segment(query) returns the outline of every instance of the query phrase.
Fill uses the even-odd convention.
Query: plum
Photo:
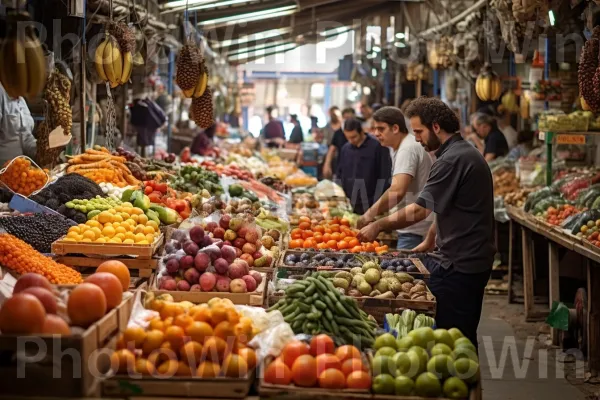
[[[221,249],[221,257],[228,261],[230,263],[232,263],[237,257],[235,248],[232,247],[227,245],[224,245]]]
[[[244,238],[238,237],[232,242],[234,247],[241,249],[246,244],[246,240]]]
[[[199,280],[200,276],[200,272],[194,268],[188,268],[184,273],[184,279],[188,281],[191,284],[197,284]]]
[[[206,224],[205,230],[212,233],[218,226],[219,225],[215,222],[210,222]]]
[[[209,292],[213,290],[216,284],[217,278],[215,274],[210,272],[206,272],[200,276],[199,283],[201,287],[203,292]]]
[[[171,239],[175,241],[182,242],[183,242],[187,239],[188,235],[188,232],[185,230],[181,229],[178,229],[174,230],[171,236]]]
[[[222,242],[223,246],[225,245],[229,246],[233,246],[231,242],[229,240],[225,240]]]
[[[232,293],[245,293],[249,290],[247,290],[246,282],[242,279],[235,279],[230,282],[230,284],[229,288]]]
[[[262,280],[263,279],[261,274],[257,271],[250,271],[249,275],[253,277],[255,281],[257,286],[261,284]]]
[[[230,284],[231,280],[229,277],[221,275],[217,275],[215,288],[216,287],[217,291],[222,292],[230,292]]]
[[[231,216],[227,215],[223,215],[220,220],[219,223],[220,227],[226,230],[227,229],[229,229],[230,219],[231,221]]]
[[[177,272],[179,269],[180,263],[175,258],[171,258],[173,259],[168,260],[166,264],[166,269],[169,273],[173,274]]]
[[[205,235],[205,233],[204,229],[200,226],[194,226],[189,230],[190,239],[197,244],[200,245]]]
[[[255,279],[250,275],[246,275],[241,278],[245,283],[248,292],[252,292],[256,291],[257,285],[257,283]]]
[[[207,253],[201,252],[199,252],[194,259],[194,267],[200,272],[204,272],[210,265],[211,261],[210,257]]]
[[[200,246],[201,247],[203,248],[209,246],[213,244],[213,240],[210,236],[206,235],[205,235]]]
[[[217,227],[213,232],[213,237],[216,238],[223,239],[225,234],[225,230],[223,228],[219,227]]]
[[[254,254],[257,250],[256,245],[255,245],[252,243],[247,242],[242,248],[242,252],[250,255]]]
[[[177,283],[176,287],[178,291],[190,291],[191,286],[187,281],[182,279],[178,282]]]
[[[165,251],[167,254],[171,254],[176,252],[178,250],[174,244],[179,242],[170,242],[165,245]]]
[[[194,266],[194,256],[192,255],[186,255],[179,260],[179,265],[180,269],[184,270],[188,270],[187,269]]]
[[[215,260],[213,264],[217,273],[222,274],[227,274],[229,267],[229,262],[223,258],[219,258]]]
[[[184,242],[183,247],[182,247],[186,254],[190,255],[195,256],[199,250],[199,247],[194,241],[190,240],[186,240],[188,241]]]
[[[247,272],[247,268],[246,270],[245,266],[240,263],[234,263],[228,266],[228,275],[231,279],[242,278]]]
[[[173,291],[177,290],[177,285],[176,280],[170,277],[164,277],[166,278],[161,281],[159,289],[162,290],[169,291]]]
[[[201,286],[199,284],[195,284],[191,286],[190,291],[191,292],[200,292],[201,290]]]
[[[203,249],[202,250],[201,252],[208,254],[211,260],[213,263],[216,259],[221,258],[221,252],[220,248],[216,245],[212,245],[207,247]]]

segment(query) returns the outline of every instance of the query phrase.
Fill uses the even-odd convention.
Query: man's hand
[[[377,222],[374,222],[361,229],[358,235],[358,238],[360,242],[372,242],[376,239],[380,232],[380,228]]]
[[[426,239],[420,244],[411,250],[411,252],[416,253],[426,253],[431,251],[434,247],[435,246]]]
[[[323,171],[323,177],[327,179],[331,179],[333,175],[332,172],[331,168],[328,166],[324,166]]]
[[[371,216],[367,213],[366,213],[360,217],[357,222],[357,228],[360,229],[361,229],[368,225],[374,221],[374,218],[370,217]]]

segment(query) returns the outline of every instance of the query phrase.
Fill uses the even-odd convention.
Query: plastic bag
[[[276,310],[268,313],[264,310],[253,307],[245,307],[245,309],[260,310],[266,315],[266,319],[260,319],[260,326],[264,327],[249,343],[250,347],[254,347],[258,358],[261,362],[268,357],[277,357],[282,351],[286,344],[294,340],[294,333],[290,326],[284,321],[283,316],[280,311]]]

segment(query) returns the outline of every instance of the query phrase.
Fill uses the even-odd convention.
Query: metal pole
[[[243,129],[248,132],[249,124],[249,108],[246,101],[244,101],[244,105],[242,107],[242,119]],[[243,74],[243,83],[245,83],[249,82],[248,78],[247,77],[247,73],[244,69]]]
[[[552,169],[553,165],[553,154],[552,141],[554,136],[552,132],[546,132],[545,136],[546,152],[546,182],[547,186],[551,186],[553,179],[553,173]],[[545,53],[544,74],[544,78],[546,81],[549,80],[550,71],[549,58],[549,40],[546,36],[545,41]],[[545,109],[548,110],[549,104],[547,100],[545,102]]]
[[[171,101],[173,104],[173,97],[174,87],[173,83],[174,77],[174,72],[175,54],[173,49],[170,49],[169,55],[168,76],[168,91]],[[167,127],[167,149],[170,154],[172,147],[171,141],[172,135],[172,130],[173,110],[174,108],[172,104],[170,111],[168,118]]]
[[[82,22],[82,37],[80,47],[80,64],[80,115],[80,143],[81,153],[84,153],[86,149],[86,75],[86,58],[87,54],[86,33],[86,27],[87,21],[86,16],[87,4],[87,0],[84,0],[84,10]]]

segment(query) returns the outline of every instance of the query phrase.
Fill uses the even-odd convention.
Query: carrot
[[[105,168],[109,169],[113,167],[112,166],[109,162],[105,161],[99,161],[94,163],[88,164],[73,165],[69,167],[68,166],[67,172],[72,172],[83,169],[88,169]]]

